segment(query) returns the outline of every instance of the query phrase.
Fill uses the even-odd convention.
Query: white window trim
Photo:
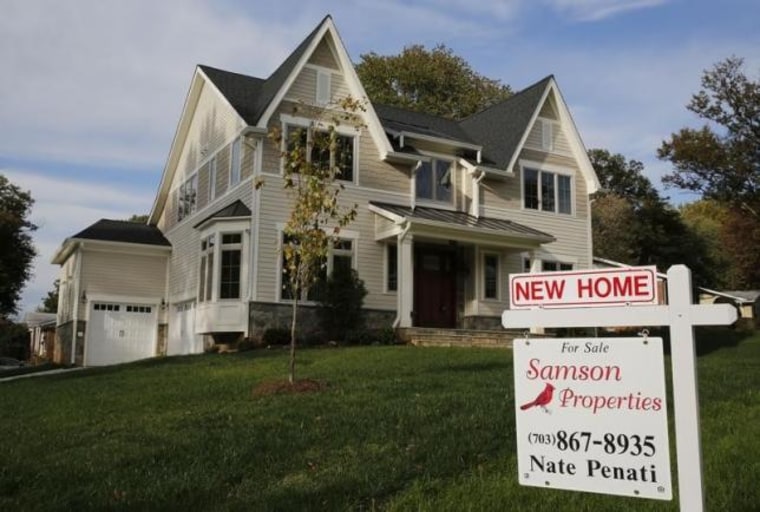
[[[317,122],[312,119],[284,114],[280,114],[281,130],[282,138],[280,146],[281,152],[284,153],[287,149],[287,131],[289,126],[291,126],[307,130],[307,146],[311,141],[313,131],[327,131],[331,124],[327,123]],[[358,179],[360,155],[359,149],[360,145],[361,128],[341,125],[333,125],[335,132],[340,135],[351,137],[353,142],[353,158],[352,181],[336,178],[336,181],[348,185],[355,185],[359,183]],[[280,176],[284,175],[285,158],[280,157]],[[306,158],[311,158],[309,153]]]
[[[383,294],[396,295],[398,292],[399,285],[398,280],[398,255],[396,260],[397,268],[396,272],[397,276],[396,290],[392,290],[388,288],[389,272],[388,272],[390,261],[389,254],[391,250],[397,253],[399,245],[386,243],[382,245],[383,249]]]
[[[234,188],[241,183],[243,154],[242,141],[240,137],[236,137],[229,146],[229,159],[228,182],[228,190]],[[234,154],[237,146],[237,162],[235,162]],[[238,179],[232,180],[234,175]]]
[[[488,249],[480,251],[480,283],[481,287],[480,294],[480,300],[487,302],[500,302],[502,298],[502,262],[501,253]],[[496,261],[497,265],[496,270],[496,297],[486,297],[486,257],[490,256],[496,257]]]
[[[456,158],[451,155],[420,151],[423,155],[429,157],[429,161],[421,162],[420,168],[416,168],[412,174],[411,185],[411,193],[416,205],[435,207],[456,210],[456,194],[459,193],[455,178],[458,172],[458,163]],[[439,160],[450,162],[450,180],[451,196],[449,201],[442,201],[435,199],[421,198],[417,196],[417,187],[416,183],[418,174],[423,163],[430,163],[432,168],[434,162]],[[430,176],[433,180],[433,190],[435,190],[435,183],[434,176]]]
[[[204,304],[238,302],[246,300],[250,272],[248,267],[250,248],[252,242],[250,234],[250,221],[240,220],[229,220],[219,219],[202,230],[196,248],[199,255],[196,267],[196,276],[200,277],[200,263],[202,259],[200,255],[200,242],[211,235],[215,236],[213,255],[214,255],[211,299],[202,301]],[[240,265],[240,298],[223,299],[219,298],[220,292],[222,239],[224,234],[241,234],[240,248],[241,252]],[[200,289],[200,279],[196,285],[195,299],[199,299]]]
[[[520,206],[522,211],[554,216],[562,218],[573,218],[577,216],[575,172],[571,169],[555,165],[526,160],[519,160],[520,172]],[[559,189],[556,178],[555,181],[555,211],[549,211],[538,209],[527,208],[525,205],[525,179],[524,177],[526,169],[535,170],[539,172],[538,186],[539,204],[541,203],[541,193],[540,174],[544,172],[570,177],[570,197],[571,213],[559,213],[559,203],[558,199]]]
[[[182,223],[198,211],[198,192],[199,174],[198,170],[196,170],[189,174],[173,189],[172,194],[175,199],[177,209],[176,216],[176,224]],[[193,204],[191,212],[185,212],[181,219],[179,216],[180,191],[188,182],[194,182],[195,188],[195,200]]]
[[[277,275],[275,293],[275,300],[279,303],[292,304],[293,300],[282,298],[283,275],[284,277],[282,262],[283,242],[283,238],[285,227],[284,223],[277,223],[276,226],[278,238],[277,245]],[[358,258],[358,245],[360,238],[359,232],[351,230],[341,229],[337,238],[340,239],[350,239],[352,242],[352,269],[359,273]],[[328,276],[332,269],[332,250],[330,250],[328,257]],[[299,304],[314,305],[317,303],[301,297]],[[328,233],[332,233],[332,229],[324,228],[323,230]]]

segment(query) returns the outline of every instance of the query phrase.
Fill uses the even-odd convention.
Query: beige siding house
[[[589,268],[592,263],[589,196],[600,186],[555,79],[551,75],[498,104],[459,122],[368,102],[359,123],[336,127],[342,143],[352,157],[343,170],[341,201],[359,206],[356,220],[340,232],[341,242],[328,259],[328,271],[338,262],[353,266],[369,290],[364,305],[372,327],[462,329],[500,329],[500,314],[509,304],[507,281],[511,273]],[[76,339],[91,306],[80,300],[84,289],[107,297],[116,287],[125,298],[152,297],[160,307],[154,353],[177,354],[199,352],[207,343],[260,337],[267,328],[285,325],[292,304],[283,286],[282,255],[283,230],[293,199],[282,186],[281,150],[267,136],[271,129],[305,128],[310,135],[315,128],[315,113],[339,111],[338,102],[344,97],[367,98],[333,22],[328,15],[268,78],[262,79],[201,65],[195,70],[147,226],[166,240],[161,264],[152,265],[149,254],[134,254],[120,260],[113,254],[64,250],[55,262],[61,264],[63,305],[59,315],[59,330],[74,322],[71,338]],[[109,269],[118,268],[133,279],[122,283]],[[312,304],[305,300],[306,326]]]

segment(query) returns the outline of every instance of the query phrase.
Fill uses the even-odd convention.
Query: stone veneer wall
[[[85,340],[86,336],[86,322],[80,319],[77,323],[77,329],[75,347],[75,364],[81,367],[84,363]]]
[[[165,356],[167,353],[167,345],[168,341],[167,337],[168,333],[168,324],[159,324],[158,329],[158,334],[156,352],[156,356]]]
[[[249,337],[256,341],[260,341],[265,331],[271,328],[289,329],[291,324],[292,306],[288,304],[253,302],[249,303]],[[297,325],[298,336],[307,338],[318,335],[320,331],[316,305],[299,305]],[[375,329],[390,328],[396,315],[395,311],[364,309],[366,329]]]
[[[70,364],[71,358],[71,345],[73,337],[73,322],[67,322],[56,327],[56,336],[57,350],[54,350],[54,362],[61,364]]]
[[[482,330],[503,330],[503,327],[501,323],[501,318],[497,316],[467,316],[463,318],[462,327],[463,329]]]

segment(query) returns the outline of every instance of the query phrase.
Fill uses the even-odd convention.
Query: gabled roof
[[[101,219],[87,228],[76,234],[70,239],[86,239],[149,245],[166,246],[171,247],[171,243],[165,238],[163,234],[157,227],[146,224],[119,220]]]
[[[216,212],[205,218],[194,226],[195,229],[212,219],[222,219],[241,218],[246,217],[250,218],[252,214],[251,210],[241,201],[238,200],[226,206]]]
[[[507,99],[460,121],[460,125],[471,138],[479,142],[483,147],[482,153],[484,158],[493,162],[498,167],[506,170],[518,150],[524,136],[531,126],[531,121],[542,103],[548,86],[553,79],[551,75],[526,88]]]
[[[554,241],[555,237],[549,234],[509,220],[483,217],[476,217],[465,212],[446,210],[429,207],[418,206],[414,208],[382,202],[370,201],[369,204],[394,216],[414,222],[432,223],[449,228],[469,228],[482,232],[491,232],[503,235],[531,239],[539,242],[546,243]]]
[[[255,126],[278,92],[292,73],[315,37],[331,17],[328,14],[267,79],[258,78],[219,69],[199,64],[199,67],[226,98],[231,105],[248,125]]]

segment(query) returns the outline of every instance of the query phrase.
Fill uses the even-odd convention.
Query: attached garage
[[[169,321],[169,332],[167,348],[167,355],[181,355],[201,353],[203,350],[203,339],[202,335],[196,334],[195,323],[195,315],[196,311],[195,304],[193,301],[173,305],[171,315]]]
[[[156,356],[158,324],[158,308],[156,304],[123,303],[115,302],[91,302],[86,332],[84,364],[88,366],[99,366],[123,363]]]

